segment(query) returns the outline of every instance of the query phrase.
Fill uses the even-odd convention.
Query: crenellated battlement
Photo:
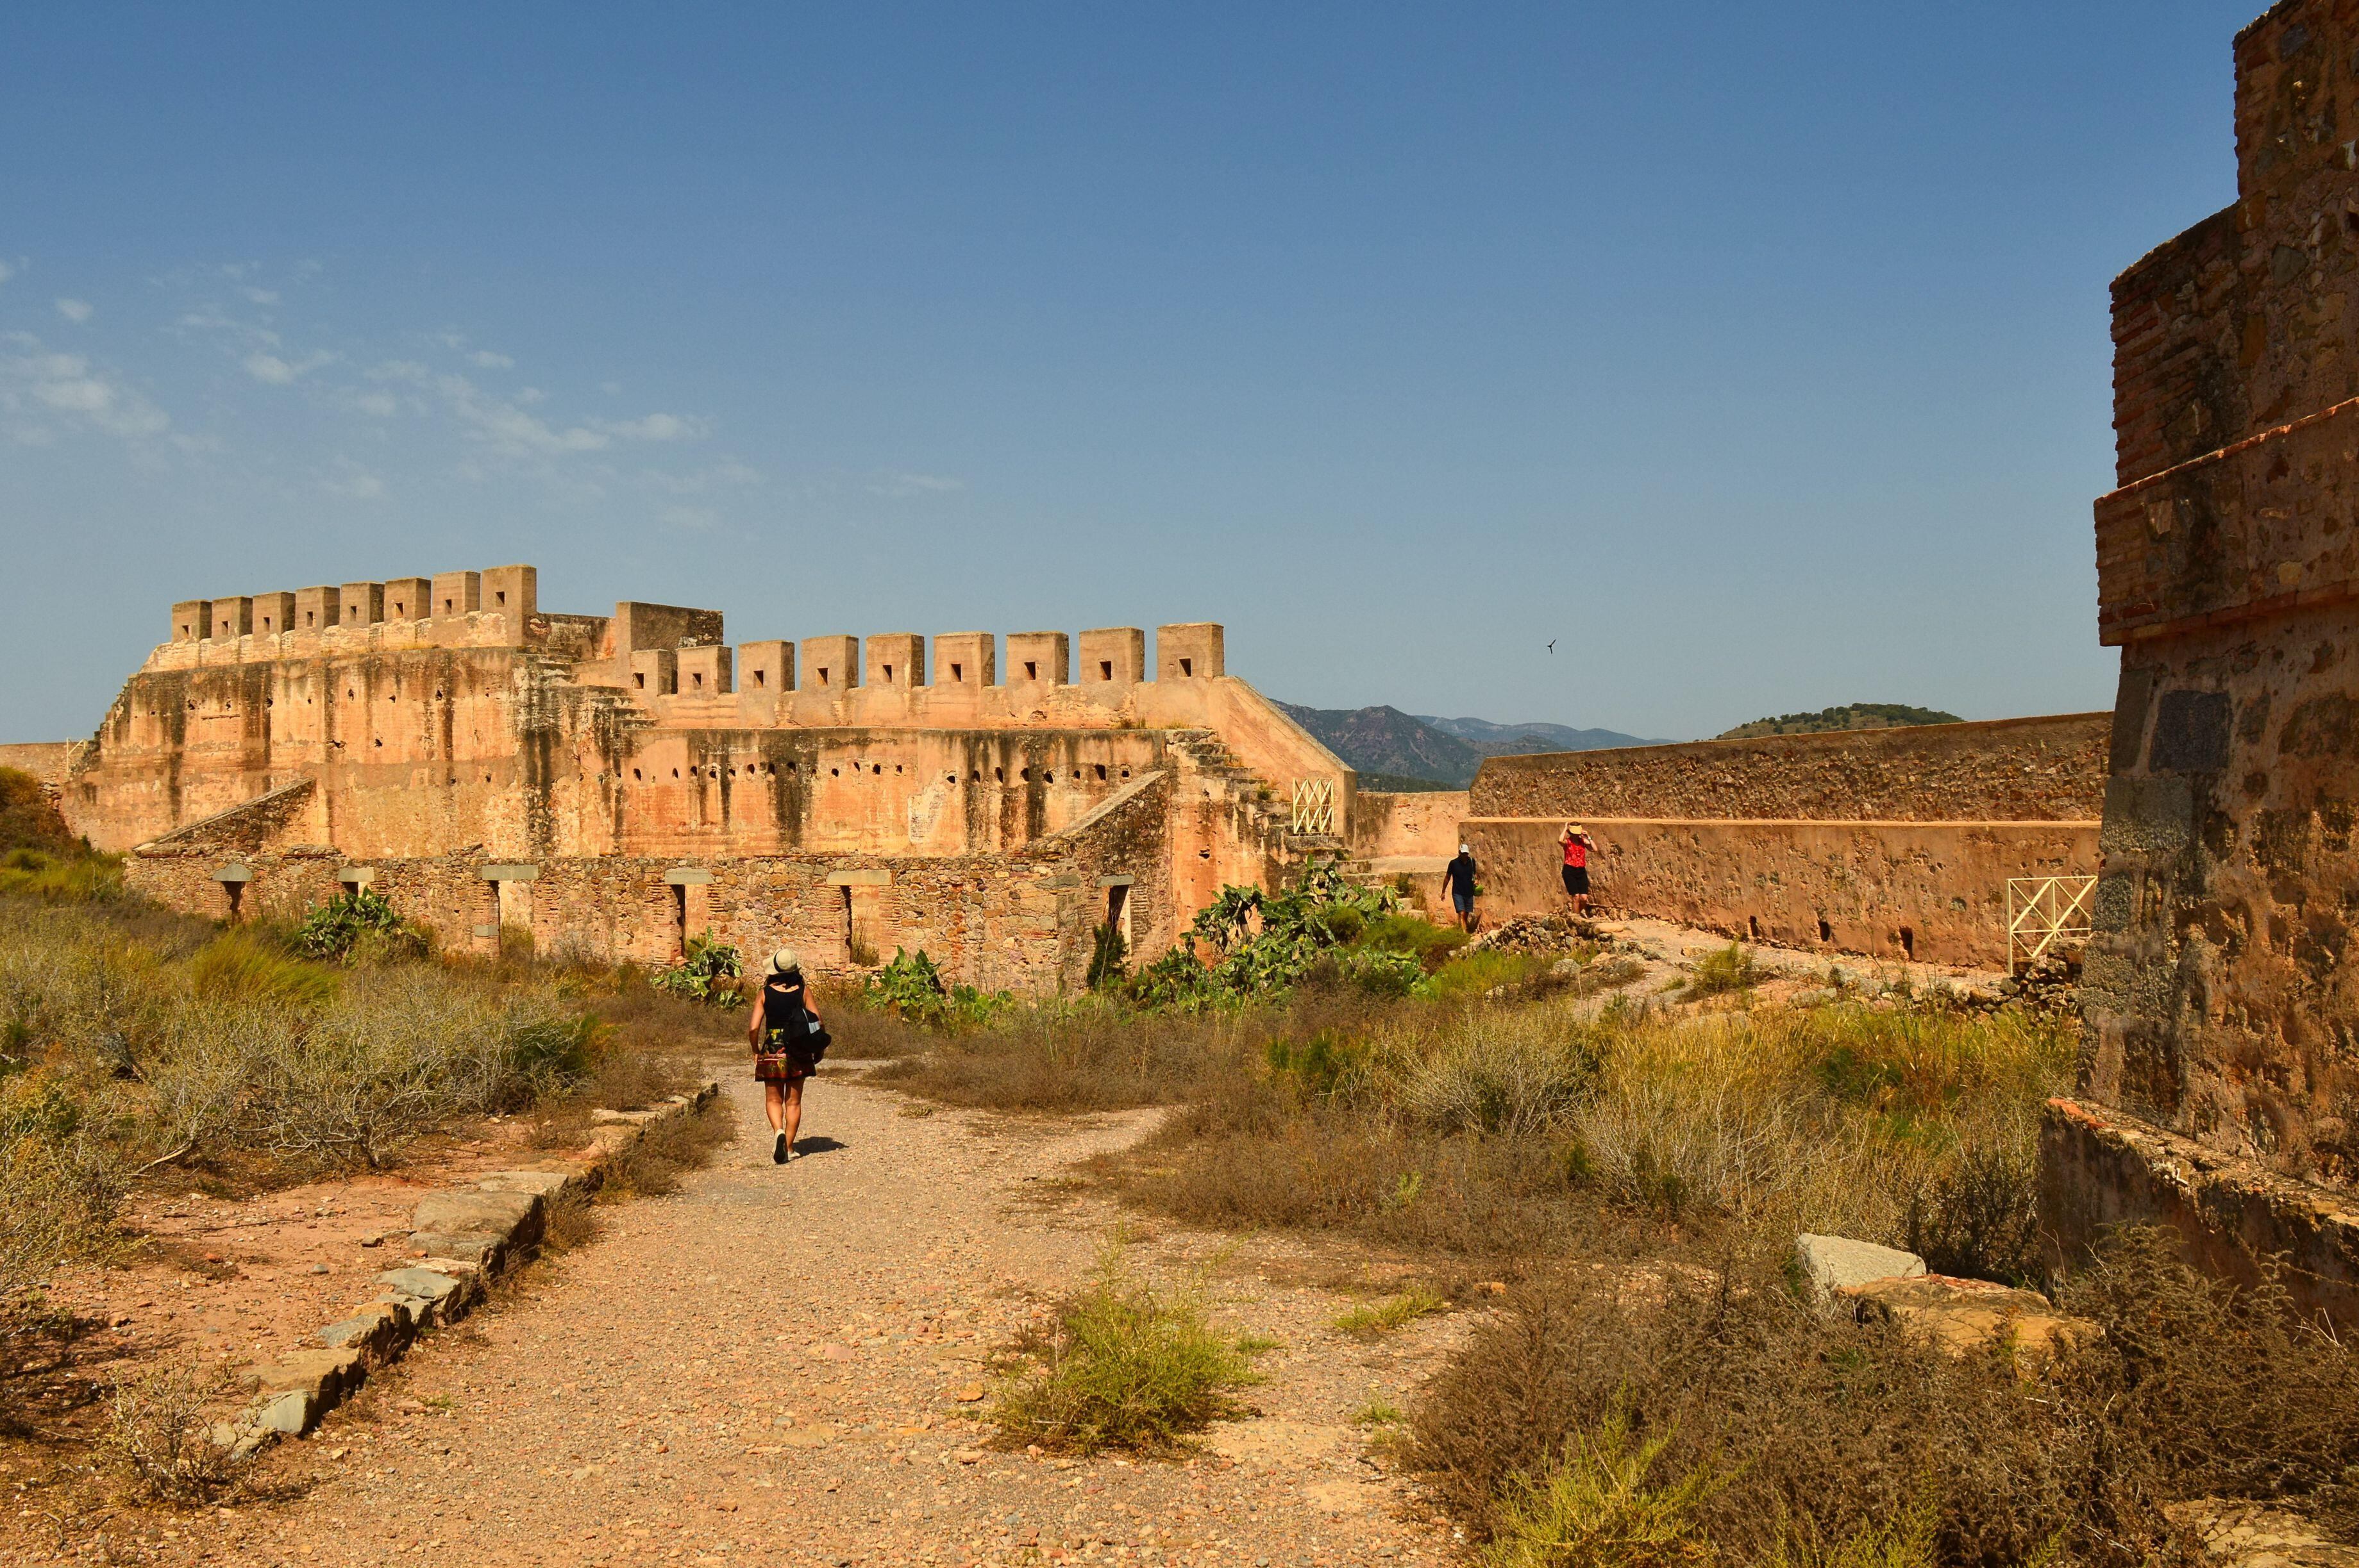
[[[998,691],[1016,688],[1105,687],[1219,679],[1225,675],[1224,628],[1213,622],[1171,623],[1156,628],[1150,666],[1147,632],[1138,627],[1101,627],[1079,632],[1027,631],[1003,634],[973,631],[934,634],[896,633],[771,638],[728,646],[721,611],[622,600],[610,616],[543,615],[538,605],[536,568],[518,565],[178,602],[172,606],[169,636],[148,660],[149,668],[315,657],[324,654],[425,646],[531,647],[575,665],[574,679],[651,697],[842,694],[853,691]]]

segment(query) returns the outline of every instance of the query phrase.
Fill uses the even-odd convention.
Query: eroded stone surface
[[[1819,1301],[1827,1302],[1839,1291],[1877,1280],[1919,1276],[1926,1272],[1925,1261],[1917,1255],[1896,1249],[1846,1238],[1804,1233],[1796,1238],[1796,1260],[1805,1281]]]

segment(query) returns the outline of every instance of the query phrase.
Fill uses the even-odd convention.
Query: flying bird
[[[1552,654],[1557,641],[1552,639],[1548,645],[1548,651]]]

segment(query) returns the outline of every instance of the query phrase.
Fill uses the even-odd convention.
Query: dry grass
[[[234,1485],[239,1468],[210,1433],[220,1411],[240,1390],[232,1368],[201,1359],[168,1363],[114,1384],[106,1400],[107,1426],[96,1447],[100,1465],[145,1500],[183,1504],[209,1501]]]
[[[2119,1238],[2102,1266],[2069,1290],[2066,1306],[2093,1316],[2105,1332],[2042,1370],[2019,1364],[2001,1348],[1959,1359],[1889,1326],[1819,1316],[1794,1296],[1772,1260],[1726,1259],[1718,1269],[1571,1266],[1520,1290],[1475,1330],[1414,1411],[1409,1458],[1503,1563],[1611,1560],[1542,1553],[1533,1543],[1611,1526],[1617,1516],[1604,1472],[1620,1475],[1625,1499],[1709,1476],[1709,1487],[1684,1495],[1659,1561],[2012,1564],[2059,1560],[2114,1565],[2180,1560],[2185,1550],[2160,1506],[2194,1496],[2274,1499],[2350,1528],[2359,1435],[2359,1367],[2349,1348],[2295,1322],[2274,1290],[2242,1292],[2188,1271],[2157,1233]]]
[[[642,1135],[609,1162],[596,1195],[597,1203],[611,1204],[643,1196],[661,1195],[678,1191],[683,1172],[706,1165],[717,1152],[737,1137],[736,1115],[724,1098],[716,1097],[693,1113],[663,1118],[647,1124]]]

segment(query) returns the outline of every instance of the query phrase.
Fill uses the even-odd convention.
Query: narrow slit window
[[[766,687],[766,670],[757,669],[753,672],[755,685],[757,689]]]
[[[1025,678],[1028,680],[1038,680],[1038,671],[1037,661],[1026,661],[1025,665]]]
[[[1112,678],[1113,667],[1112,661],[1100,661],[1101,679],[1109,682]]]
[[[891,684],[894,678],[894,665],[886,663],[883,667],[884,679],[886,684]]]
[[[952,682],[962,682],[962,664],[953,663],[951,667]]]
[[[1179,660],[1181,674],[1183,677],[1192,677],[1192,658],[1183,657]]]

